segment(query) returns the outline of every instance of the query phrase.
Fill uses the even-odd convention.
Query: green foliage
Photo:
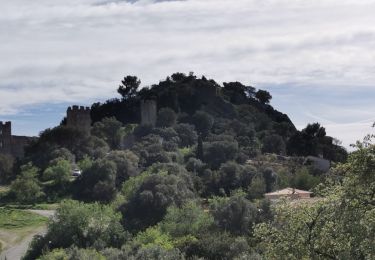
[[[77,181],[75,185],[76,191],[76,196],[83,199],[90,201],[97,201],[108,202],[112,200],[115,196],[116,192],[116,185],[115,187],[117,167],[115,163],[107,159],[101,159],[93,162],[92,166],[83,172],[81,178]]]
[[[310,190],[320,183],[320,178],[311,174],[310,173],[308,169],[309,168],[304,167],[299,169],[298,169],[295,175],[294,183],[296,188],[304,190]]]
[[[56,185],[62,188],[69,182],[71,176],[72,170],[71,163],[68,161],[63,159],[59,159],[59,160],[54,161],[51,166],[48,167],[43,173],[43,178],[48,181],[53,181],[55,185]]]
[[[146,178],[127,203],[125,203],[121,209],[124,217],[125,226],[133,231],[141,230],[154,225],[163,219],[168,207],[174,205],[181,206],[190,199],[195,197],[193,182],[188,174],[183,172],[169,175],[165,174],[165,171],[161,171]]]
[[[167,250],[170,250],[174,248],[173,244],[172,239],[167,233],[162,233],[159,228],[155,227],[151,227],[142,232],[139,232],[132,242],[136,244],[136,245],[140,245],[141,248],[151,248],[157,246]]]
[[[17,201],[25,204],[34,203],[38,201],[44,194],[37,178],[37,176],[39,169],[35,167],[30,163],[22,166],[21,169],[21,173],[16,180],[12,182],[11,187],[11,191],[16,197]]]
[[[248,198],[253,199],[258,199],[263,197],[263,196],[266,192],[266,184],[264,179],[263,176],[259,175],[258,175],[253,178],[249,187],[248,188]]]
[[[235,82],[224,83],[222,87],[212,79],[198,78],[193,74],[176,73],[157,84],[139,90],[140,80],[134,76],[126,76],[118,90],[123,98],[109,100],[103,104],[97,103],[92,106],[91,115],[94,124],[89,135],[78,130],[62,126],[45,130],[27,151],[25,161],[34,163],[40,170],[31,167],[23,169],[11,189],[21,202],[41,193],[38,177],[49,181],[43,184],[48,200],[55,196],[69,196],[70,191],[79,200],[103,203],[86,204],[70,201],[64,202],[49,226],[47,235],[34,238],[26,259],[36,259],[45,251],[44,259],[201,259],[261,259],[260,253],[271,259],[295,258],[323,258],[327,256],[339,256],[343,259],[372,258],[371,239],[374,221],[373,208],[364,206],[372,203],[371,192],[354,199],[340,196],[357,194],[347,192],[344,187],[358,187],[356,179],[344,177],[341,172],[352,172],[342,164],[338,180],[316,186],[324,178],[301,167],[302,163],[275,155],[260,156],[261,153],[300,155],[320,155],[333,160],[345,160],[346,152],[337,141],[326,135],[325,129],[318,124],[308,125],[303,131],[297,131],[288,116],[277,111],[269,103],[272,97],[268,92]],[[304,189],[314,189],[327,197],[328,204],[320,203],[300,207],[297,203],[275,209],[278,216],[274,216],[270,202],[262,199],[263,194],[283,186],[291,186]],[[157,126],[140,125],[140,102],[151,98],[156,101],[159,108]],[[70,167],[75,164],[83,171],[82,175],[69,181]],[[0,163],[1,176],[11,174],[9,164],[2,168]],[[287,241],[279,247],[272,244],[283,236]],[[256,239],[253,235],[253,226],[261,222],[268,223],[257,227]],[[335,186],[336,193],[327,190],[341,181],[341,186]],[[343,241],[346,235],[351,244],[345,247]],[[301,238],[293,249],[293,237]],[[129,240],[124,227],[134,235]],[[355,227],[349,223],[349,219],[355,219]],[[369,161],[363,160],[362,167]],[[367,195],[367,201],[360,200]],[[297,214],[292,215],[294,207]],[[345,234],[336,231],[344,230]]]
[[[163,220],[159,225],[160,229],[165,233],[170,234],[174,239],[189,236],[197,237],[201,234],[208,232],[213,223],[213,219],[211,215],[196,204],[196,203],[192,201],[187,203],[180,208],[173,206],[168,209],[166,215]]]
[[[219,232],[215,231],[204,233],[198,242],[193,246],[189,249],[188,253],[192,255],[196,255],[205,259],[237,259],[237,257],[240,257],[245,254],[250,254],[250,247],[245,237],[236,237],[227,232],[223,231]],[[247,259],[253,259],[251,258],[244,258]]]
[[[48,231],[44,237],[35,237],[25,259],[31,259],[35,258],[41,254],[43,249],[47,248],[50,250],[57,248],[68,248],[72,246],[76,246],[81,248],[92,247],[100,248],[109,247],[119,247],[125,242],[126,234],[120,224],[121,215],[117,213],[109,206],[101,205],[96,203],[92,204],[85,204],[80,202],[68,200],[69,201],[63,201],[57,210],[53,219],[48,225]]]
[[[157,126],[160,127],[171,127],[175,125],[177,118],[177,116],[175,112],[171,109],[167,107],[168,108],[163,108],[159,110],[157,120]]]
[[[21,210],[13,209],[0,208],[0,229],[6,229],[10,230],[23,228],[33,226],[40,226],[47,222],[47,218],[31,212]]]
[[[150,176],[150,173],[148,172],[143,172],[142,174],[132,177],[131,177],[126,181],[123,184],[121,190],[122,195],[124,196],[124,200],[127,201],[134,196],[136,191],[140,188],[141,184]]]
[[[175,126],[174,128],[176,131],[180,140],[180,144],[179,142],[180,147],[188,147],[194,145],[197,141],[198,136],[193,125],[187,124],[182,123]]]
[[[77,166],[78,164],[78,166],[81,171],[85,171],[89,169],[91,166],[92,168],[93,161],[90,157],[86,155],[87,156],[84,156],[82,160],[78,161]]]
[[[91,130],[92,134],[97,137],[102,139],[105,140],[112,150],[113,149],[118,149],[121,147],[121,143],[126,133],[124,128],[121,122],[117,121],[116,118],[112,117],[110,118],[105,118],[101,121],[94,124]]]
[[[130,99],[135,97],[137,93],[137,89],[138,89],[141,83],[141,81],[135,76],[126,76],[121,82],[121,84],[117,90],[118,92],[125,100]]]
[[[316,156],[323,155],[327,159],[340,162],[344,162],[347,157],[347,151],[336,142],[332,137],[326,136],[326,132],[325,128],[318,123],[309,124],[300,132],[296,132],[289,140],[287,146],[287,150],[288,154],[293,155],[301,155],[306,156],[311,155]]]
[[[138,166],[139,160],[138,156],[131,151],[127,150],[123,151],[113,151],[109,153],[106,157],[106,159],[115,163],[116,165],[116,187],[121,187],[122,183],[127,180],[130,176],[135,176],[138,172]]]
[[[193,116],[193,122],[199,134],[206,136],[209,132],[212,127],[214,122],[214,118],[210,115],[207,113],[203,111],[197,111]]]
[[[5,154],[0,154],[0,184],[2,184],[6,183],[12,178],[14,161],[13,157],[10,156]]]
[[[197,174],[202,175],[204,171],[207,166],[207,165],[200,160],[193,157],[191,157],[186,163],[186,169],[191,172],[194,173],[199,173]]]
[[[321,194],[325,194],[326,198],[314,202],[296,203],[292,204],[288,202],[282,203],[276,207],[275,221],[268,224],[264,223],[257,226],[255,233],[261,242],[260,247],[266,258],[291,259],[371,259],[375,257],[375,251],[373,246],[374,236],[374,212],[375,176],[374,171],[375,159],[375,146],[370,144],[359,144],[358,150],[350,155],[347,163],[340,165],[333,170],[334,178],[341,177],[342,181],[332,186],[332,181],[327,182],[328,186],[319,188]]]
[[[152,134],[150,134],[143,137],[137,142],[133,148],[133,151],[139,156],[140,160],[140,166],[148,167],[156,163],[167,163],[172,161],[168,154],[164,149],[162,143],[162,137]]]
[[[265,137],[263,140],[262,152],[267,153],[273,153],[283,155],[286,153],[286,146],[284,141],[282,137],[274,134],[275,135],[270,135]]]
[[[74,247],[73,248],[67,249],[56,249],[52,251],[45,254],[38,259],[42,260],[106,260],[106,258],[96,250],[94,249],[82,249]]]
[[[185,260],[184,256],[179,250],[175,249],[168,250],[164,249],[163,248],[158,246],[153,246],[155,247],[150,247],[142,248],[136,251],[135,253],[128,256],[124,259],[141,260],[145,260],[143,259],[152,260],[160,260],[158,259],[167,260]]]
[[[235,158],[238,151],[238,142],[234,140],[231,136],[223,135],[217,136],[211,136],[207,141],[209,142],[204,143],[204,161],[210,165],[214,169],[218,169],[222,163],[224,163]]]
[[[269,103],[272,98],[271,94],[267,91],[263,90],[258,90],[255,95],[255,96],[261,103],[265,104]]]
[[[235,235],[252,235],[252,227],[256,222],[258,218],[258,210],[255,205],[254,205],[244,197],[244,194],[240,193],[234,195],[226,200],[220,200],[212,204],[211,209],[216,225],[223,230],[231,233]]]

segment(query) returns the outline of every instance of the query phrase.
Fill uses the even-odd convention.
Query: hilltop
[[[7,159],[7,155],[1,155],[2,183],[11,183],[9,191],[0,194],[2,204],[17,203],[24,205],[42,202],[55,203],[67,199],[75,199],[62,202],[56,220],[50,224],[46,235],[34,241],[26,259],[34,259],[42,254],[47,247],[56,254],[95,254],[135,259],[166,254],[172,259],[181,259],[185,256],[195,256],[213,259],[224,256],[231,259],[246,254],[250,255],[254,246],[252,226],[273,220],[273,214],[270,202],[263,197],[265,193],[288,187],[316,192],[330,178],[329,165],[346,160],[347,152],[331,137],[327,136],[324,127],[317,123],[309,124],[302,131],[298,131],[287,115],[276,110],[271,106],[272,94],[238,82],[226,82],[221,85],[206,77],[198,78],[192,74],[176,73],[149,87],[141,86],[141,81],[135,76],[126,76],[118,88],[119,97],[87,107],[72,106],[67,109],[67,115],[56,128],[45,130],[25,148],[25,156],[13,161]],[[91,221],[101,223],[96,230],[92,230]],[[323,164],[318,165],[307,163],[309,158]],[[237,250],[238,242],[244,248]]]

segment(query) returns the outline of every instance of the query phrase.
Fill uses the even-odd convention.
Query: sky
[[[122,78],[127,75],[137,75],[145,86],[156,83],[175,72],[194,73],[199,76],[204,75],[218,82],[239,81],[245,84],[270,91],[273,97],[271,104],[280,111],[287,114],[300,130],[309,123],[318,122],[325,126],[328,134],[337,138],[347,147],[367,134],[374,132],[371,126],[375,120],[375,18],[375,0],[202,0],[168,1],[145,0],[133,1],[109,0],[13,0],[0,2],[0,121],[13,120],[13,134],[24,135],[37,135],[40,131],[58,124],[64,116],[67,107],[74,104],[86,105],[118,96],[116,90]]]

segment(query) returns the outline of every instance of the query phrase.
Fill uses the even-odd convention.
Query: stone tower
[[[155,126],[157,118],[157,105],[155,100],[142,100],[141,103],[141,125],[150,125]]]
[[[67,110],[67,126],[69,127],[76,128],[83,131],[88,133],[90,132],[91,124],[91,110],[89,107],[79,106],[81,107],[74,105],[76,106],[69,107]]]
[[[12,143],[11,126],[11,122],[7,122],[3,123],[4,122],[0,121],[0,153],[12,154]]]

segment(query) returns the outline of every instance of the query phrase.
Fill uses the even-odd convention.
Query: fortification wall
[[[32,141],[36,139],[35,137],[19,136],[12,136],[12,155],[15,157],[19,158],[23,158],[25,153],[25,147],[29,145]]]
[[[89,107],[79,106],[75,106],[77,105],[70,107],[67,109],[67,126],[70,127],[76,128],[89,133],[90,132],[91,124],[91,110]]]
[[[141,125],[150,125],[155,126],[157,118],[157,104],[155,100],[142,100],[141,103]]]
[[[6,122],[4,123],[0,121],[0,153],[7,154],[11,155],[17,158],[23,158],[24,154],[25,147],[30,144],[31,141],[37,139],[33,137],[20,136],[16,136],[12,135],[11,122]]]
[[[0,121],[0,153],[12,154],[12,147],[11,126],[11,122],[4,122]]]

